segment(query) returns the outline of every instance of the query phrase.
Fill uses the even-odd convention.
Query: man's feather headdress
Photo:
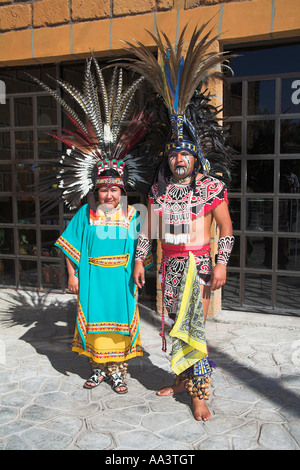
[[[137,40],[135,44],[126,41],[127,51],[136,58],[129,58],[121,62],[122,66],[127,67],[145,77],[163,101],[169,115],[171,134],[168,140],[165,151],[166,155],[170,151],[184,148],[189,151],[200,160],[203,172],[208,173],[210,169],[209,161],[205,157],[202,151],[196,123],[191,121],[187,115],[187,110],[190,105],[196,90],[207,82],[208,78],[219,78],[224,77],[219,65],[224,61],[224,53],[210,51],[211,47],[219,36],[211,36],[211,31],[203,33],[209,22],[194,29],[185,53],[184,35],[187,29],[187,24],[179,35],[178,43],[173,47],[170,40],[165,33],[157,31],[157,36],[148,31],[157,47],[158,58],[145,46]]]
[[[115,169],[120,175],[120,185],[127,184],[134,188],[144,183],[149,183],[146,177],[147,173],[145,162],[138,156],[129,154],[145,135],[149,118],[142,112],[132,117],[128,124],[131,112],[131,105],[136,91],[143,81],[143,77],[138,78],[125,90],[123,84],[123,69],[118,67],[114,67],[109,85],[105,83],[102,71],[96,59],[93,57],[87,60],[83,81],[83,87],[82,92],[63,80],[55,80],[59,87],[70,95],[80,107],[86,118],[85,123],[69,104],[62,98],[58,92],[36,78],[30,77],[36,82],[58,102],[75,128],[75,132],[65,129],[60,133],[50,134],[67,146],[67,150],[60,153],[60,158],[57,163],[56,182],[52,177],[43,181],[40,187],[41,193],[48,201],[48,209],[62,200],[71,209],[78,207],[82,199],[97,187],[100,182],[102,172],[109,168]],[[51,161],[49,165],[52,169],[55,163]]]

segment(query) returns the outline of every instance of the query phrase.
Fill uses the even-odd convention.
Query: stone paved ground
[[[195,421],[192,415],[188,396],[184,394],[173,397],[157,397],[155,392],[162,386],[169,384],[172,379],[168,354],[162,352],[157,317],[145,307],[141,307],[141,327],[144,351],[144,357],[131,360],[128,378],[129,392],[125,395],[116,395],[106,383],[90,392],[81,387],[89,371],[86,359],[71,352],[70,345],[74,328],[74,297],[70,295],[41,294],[1,289],[0,371],[0,449],[5,450],[90,450],[94,449],[105,450],[166,450],[171,451],[271,449],[296,450],[300,445],[300,318],[235,312],[223,312],[215,318],[207,320],[207,337],[211,358],[219,365],[214,373],[210,399],[208,403],[213,415],[211,420],[205,423]]]

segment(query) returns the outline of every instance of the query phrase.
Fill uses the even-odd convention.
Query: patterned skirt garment
[[[168,256],[163,259],[165,273],[164,276],[164,305],[168,313],[169,318],[174,321],[177,307],[177,302],[181,281],[187,260],[187,256]],[[212,262],[209,247],[203,247],[203,253],[198,254],[199,250],[194,253],[197,271],[199,279],[199,283],[205,285],[210,285],[210,281],[212,268]]]

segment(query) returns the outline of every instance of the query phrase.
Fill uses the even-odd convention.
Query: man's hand
[[[144,268],[143,263],[142,261],[135,261],[135,265],[133,275],[133,279],[136,285],[140,288],[141,288],[144,286],[145,282],[145,272]]]
[[[211,289],[212,291],[216,290],[220,288],[225,284],[226,280],[226,266],[223,264],[219,263],[218,262],[212,271],[211,276]]]

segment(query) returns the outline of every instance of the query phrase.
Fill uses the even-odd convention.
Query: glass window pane
[[[57,112],[56,101],[50,96],[45,96],[41,97],[37,97],[37,121],[38,125],[49,126],[53,125],[57,123]]]
[[[240,236],[235,235],[235,240],[233,248],[229,262],[229,266],[232,267],[239,267],[240,265]]]
[[[59,225],[59,206],[57,205],[45,213],[40,214],[40,223],[44,225]]]
[[[292,233],[299,232],[300,234],[300,200],[296,199],[279,199],[279,222],[278,230],[285,232],[294,232]]]
[[[270,269],[272,268],[272,253],[273,239],[270,237],[246,237],[247,249],[246,266],[251,268]]]
[[[54,244],[59,237],[61,233],[57,230],[42,230],[41,233],[41,239],[42,255],[45,256],[57,256],[58,252],[54,246]]]
[[[12,201],[12,198],[7,196],[0,196],[0,223],[12,223],[13,221]]]
[[[299,310],[299,295],[300,277],[278,276],[277,281],[277,287],[276,291],[277,295],[277,307],[279,308],[295,310]]]
[[[233,304],[234,305],[239,305],[240,303],[239,295],[240,283],[240,274],[238,273],[230,272],[230,270],[227,274],[226,283],[222,288],[222,307],[225,308],[231,308]]]
[[[247,126],[247,153],[252,155],[255,154],[274,154],[275,130],[275,121],[271,120],[259,120],[255,121],[248,121]]]
[[[0,164],[0,192],[12,191],[12,176],[11,165],[9,164]]]
[[[20,261],[20,286],[18,287],[31,286],[37,286],[38,277],[37,274],[37,264],[35,261],[21,260]]]
[[[14,260],[2,259],[0,259],[0,285],[6,285],[10,286],[15,285],[15,265]]]
[[[253,274],[245,274],[245,291],[244,304],[246,305],[258,307],[271,307],[271,276],[257,273]]]
[[[247,230],[262,231],[273,231],[273,200],[267,199],[247,199],[247,217],[246,226]]]
[[[281,114],[294,113],[300,113],[300,79],[291,78],[289,79],[282,79],[281,84],[282,84],[281,97]]]
[[[248,81],[248,115],[256,115],[275,114],[275,80],[264,80],[260,81]]]
[[[36,223],[35,214],[35,202],[33,197],[31,198],[29,197],[25,199],[27,200],[21,199],[17,199],[17,220],[19,224],[34,224]]]
[[[61,268],[60,263],[53,263],[49,262],[47,263],[43,262],[42,265],[42,279],[43,285],[44,287],[61,288],[61,281],[63,273],[63,271]]]
[[[280,160],[280,193],[300,193],[300,160],[293,159],[295,160]]]
[[[296,119],[292,120],[284,119],[286,120],[281,120],[280,135],[280,151],[282,154],[287,153],[300,153],[300,119]]]
[[[10,132],[0,132],[0,160],[10,160],[11,158],[11,151],[10,136]]]
[[[48,73],[55,78],[55,71],[56,69],[55,64],[41,64],[37,65],[25,67],[24,66],[20,67],[13,68],[13,67],[7,69],[3,68],[0,71],[0,78],[5,82],[6,86],[6,94],[23,93],[30,92],[32,91],[37,92],[41,92],[41,87],[36,84],[31,78],[27,76],[24,72],[25,71],[38,78],[44,82],[49,81]]]
[[[226,87],[226,91],[224,95],[224,115],[227,116],[241,116],[242,114],[242,82],[237,82],[239,83],[231,83],[227,89]]]
[[[39,131],[38,134],[38,158],[41,159],[46,159],[48,160],[57,159],[57,155],[52,151],[54,150],[58,150],[60,144],[55,138],[48,134],[55,131],[48,130],[50,131],[48,131]]]
[[[230,67],[233,69],[235,77],[249,76],[279,74],[297,72],[299,71],[299,65],[295,59],[295,57],[300,57],[300,44],[276,45],[277,46],[250,48],[239,48],[237,51],[237,56],[231,59],[230,60]],[[233,49],[229,47],[230,53]]]
[[[5,104],[1,104],[0,102],[1,109],[0,118],[0,127],[9,127],[10,125],[10,100],[7,98],[6,97]]]
[[[247,191],[252,193],[265,193],[274,191],[274,164],[273,160],[252,160],[247,162]]]
[[[7,98],[6,97],[5,104],[0,104],[1,108],[0,117],[0,127],[9,127],[10,125],[10,100]]]
[[[33,152],[33,132],[29,131],[18,131],[20,132],[15,132],[15,155],[16,159],[32,159],[32,161],[34,157]]]
[[[241,192],[241,161],[239,160],[236,160],[232,161],[232,167],[230,170],[231,176],[231,180],[228,186],[229,191],[232,192]]]
[[[34,191],[34,165],[32,164],[23,164],[20,163],[16,165],[16,177],[17,191],[31,192]]]
[[[19,254],[22,255],[30,255],[35,256],[37,255],[36,236],[36,231],[31,229],[20,229],[22,230],[18,230],[18,240]]]
[[[229,122],[227,123],[226,123],[229,129],[228,130],[227,145],[233,149],[238,155],[240,155],[242,151],[242,123],[240,122]]]
[[[32,98],[28,98],[22,97],[24,98],[15,98],[14,101],[14,114],[15,126],[29,126],[33,125],[33,109]]]
[[[241,203],[239,199],[235,199],[231,198],[229,202],[229,207],[233,228],[235,230],[240,230],[241,228]]]
[[[295,239],[291,238],[278,238],[278,269],[290,270],[294,270],[299,271],[300,269],[300,240]]]
[[[4,227],[0,228],[0,253],[5,254],[14,254],[14,238],[13,229]]]

